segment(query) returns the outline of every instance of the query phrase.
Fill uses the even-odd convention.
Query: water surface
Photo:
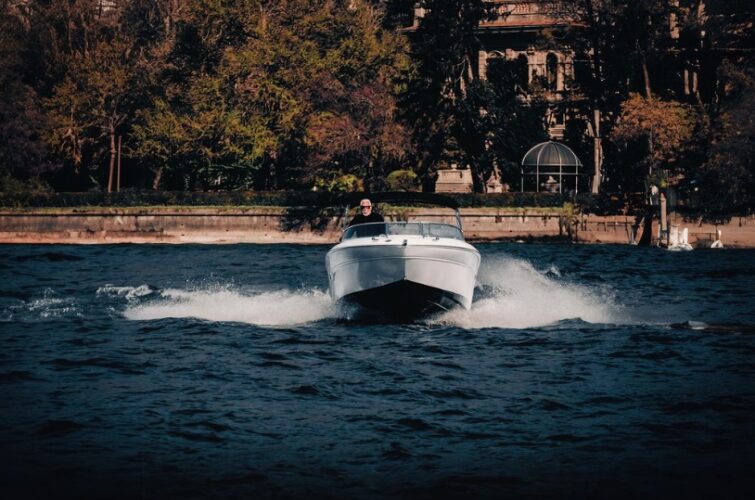
[[[755,485],[750,477],[755,451],[755,250],[672,252],[657,249],[614,246],[484,244],[479,294],[472,311],[454,311],[411,325],[352,323],[329,301],[324,264],[325,246],[243,245],[0,246],[0,483],[11,498],[127,497],[132,498],[322,497],[357,498],[468,496],[488,498],[669,498],[745,498]]]

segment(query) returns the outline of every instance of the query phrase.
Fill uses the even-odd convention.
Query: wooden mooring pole
[[[669,239],[668,212],[667,211],[667,201],[666,197],[664,193],[660,193],[660,220],[659,241],[659,245],[668,245]]]

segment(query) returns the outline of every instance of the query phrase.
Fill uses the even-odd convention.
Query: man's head
[[[368,215],[371,213],[372,209],[372,204],[370,200],[366,198],[360,201],[360,210],[362,215]]]

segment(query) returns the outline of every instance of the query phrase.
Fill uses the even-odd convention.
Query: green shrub
[[[346,193],[362,191],[363,189],[363,181],[354,175],[352,174],[344,174],[330,179],[316,178],[314,186],[317,191],[325,191],[331,193]]]
[[[47,193],[51,192],[49,185],[37,177],[32,177],[26,180],[22,180],[7,174],[0,175],[0,193]]]
[[[386,181],[390,191],[417,191],[418,187],[417,174],[410,170],[395,170],[388,175]]]

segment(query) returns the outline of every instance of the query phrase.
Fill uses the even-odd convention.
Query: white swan
[[[670,244],[667,250],[674,251],[688,251],[693,250],[693,247],[689,244],[688,239],[688,228],[685,227],[682,232],[681,237],[679,237],[678,233],[678,229],[674,226],[672,226],[670,234]]]
[[[717,239],[713,242],[711,243],[710,248],[721,249],[725,247],[721,241],[721,230],[717,230]]]

